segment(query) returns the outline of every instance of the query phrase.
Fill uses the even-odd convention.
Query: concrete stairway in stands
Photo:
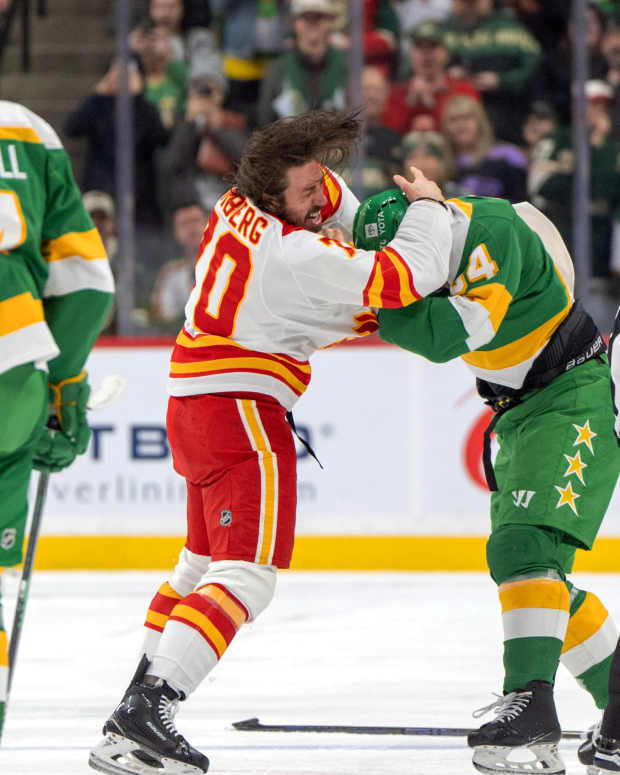
[[[71,157],[76,175],[79,180],[83,159],[83,140],[70,141],[63,137],[62,129],[65,118],[84,98],[104,73],[114,53],[115,39],[113,22],[114,0],[47,0],[47,13],[42,16],[36,15],[37,0],[31,0],[31,67],[29,72],[22,72],[22,31],[21,8],[17,9],[8,43],[3,54],[0,72],[0,98],[20,102],[45,118],[60,134]]]

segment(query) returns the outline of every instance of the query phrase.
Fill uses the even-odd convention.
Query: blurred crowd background
[[[130,105],[133,181],[131,257],[131,313],[119,327],[118,315],[111,316],[104,334],[176,335],[193,278],[193,269],[204,226],[216,199],[230,186],[231,176],[250,133],[275,119],[319,108],[363,108],[364,132],[356,167],[345,173],[360,199],[393,186],[392,175],[414,165],[439,182],[447,196],[473,194],[531,201],[553,219],[571,250],[574,238],[574,37],[579,30],[587,43],[587,77],[583,80],[585,122],[589,147],[589,247],[588,292],[594,301],[593,314],[603,331],[609,331],[620,296],[620,3],[613,0],[586,3],[585,29],[576,29],[568,0],[238,0],[133,0],[126,36],[120,29],[117,4],[99,0],[101,29],[110,46],[109,64],[94,78],[86,94],[77,96],[54,125],[75,160],[74,168],[87,207],[106,244],[115,272],[118,268],[118,95],[121,88]],[[0,13],[8,23],[18,0],[0,0]],[[65,33],[78,50],[82,33],[79,21]],[[4,88],[1,97],[32,104]],[[45,13],[52,24],[53,2]],[[125,58],[116,55],[126,45]]]

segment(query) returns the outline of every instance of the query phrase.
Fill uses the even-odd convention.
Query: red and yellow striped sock
[[[169,619],[185,624],[198,632],[211,647],[219,660],[242,625],[248,619],[248,613],[243,605],[227,590],[222,586],[214,584],[208,584],[185,598],[175,606]]]
[[[183,597],[173,589],[168,582],[164,582],[160,587],[151,602],[145,619],[144,626],[161,633],[174,607]]]
[[[217,584],[208,584],[180,600],[172,609],[147,673],[164,679],[174,687],[188,696],[217,663],[224,653],[243,624],[248,618],[248,612],[241,602],[224,586]]]

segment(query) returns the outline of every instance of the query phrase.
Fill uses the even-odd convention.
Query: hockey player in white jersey
[[[365,251],[322,235],[322,227],[338,227],[349,236],[359,201],[328,165],[344,161],[359,139],[359,120],[350,114],[320,111],[277,121],[251,136],[237,172],[234,188],[220,198],[206,227],[196,265],[195,285],[186,307],[186,320],[171,357],[167,427],[175,469],[187,482],[187,539],[174,571],[153,597],[146,615],[144,652],[136,673],[122,700],[103,727],[104,739],[90,752],[91,767],[109,773],[205,773],[210,762],[178,733],[172,720],[178,702],[192,693],[217,663],[243,624],[256,618],[274,596],[277,569],[289,567],[293,546],[296,505],[296,455],[288,414],[311,380],[310,356],[320,348],[340,340],[367,335],[377,330],[375,308],[403,306],[439,288],[446,273],[440,256],[450,254],[447,246],[424,243],[412,224],[412,211],[424,213],[428,223],[446,215],[435,203],[419,201],[410,205],[393,240],[381,251]],[[418,277],[422,256],[426,267],[424,278]],[[430,254],[436,263],[436,273],[428,270]]]

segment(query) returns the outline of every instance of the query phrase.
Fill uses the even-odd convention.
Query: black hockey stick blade
[[[333,733],[383,735],[430,736],[446,736],[459,737],[466,736],[476,730],[464,728],[441,727],[377,726],[359,726],[330,724],[326,725],[302,724],[262,724],[258,718],[252,718],[232,723],[234,729],[242,731],[298,732]],[[562,732],[562,737],[568,739],[578,739],[583,736],[583,732],[566,730]]]

